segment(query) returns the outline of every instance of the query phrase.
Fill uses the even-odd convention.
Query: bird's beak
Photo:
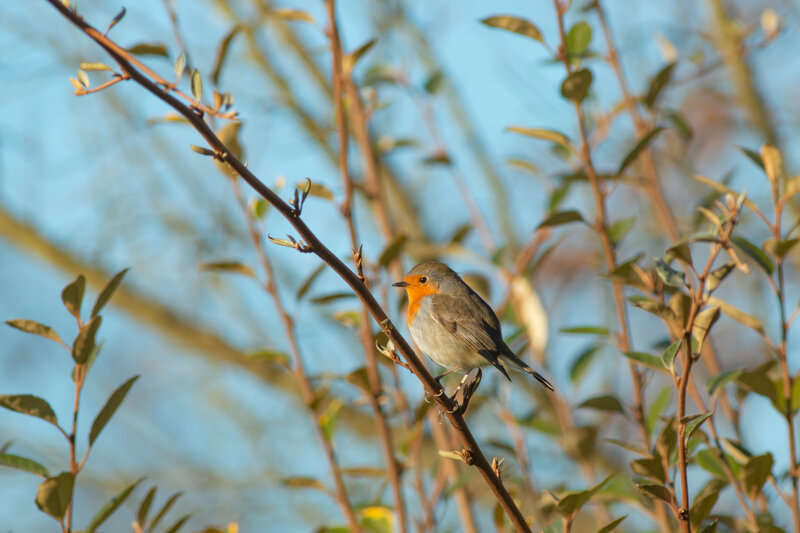
[[[409,283],[405,281],[401,281],[391,284],[395,287],[408,287],[409,285]]]

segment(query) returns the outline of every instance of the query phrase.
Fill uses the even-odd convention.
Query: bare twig
[[[358,242],[352,203],[353,185],[348,163],[348,131],[344,109],[343,92],[346,75],[344,71],[342,48],[337,23],[334,0],[327,0],[326,5],[329,21],[329,27],[332,56],[332,81],[334,105],[336,112],[336,122],[339,135],[339,164],[345,191],[345,199],[341,206],[342,213],[347,223],[351,244],[357,255],[356,266],[359,278],[366,288],[361,261],[361,247]],[[395,501],[395,513],[398,518],[398,530],[404,533],[407,531],[407,519],[399,468],[393,449],[391,428],[378,400],[383,393],[383,386],[378,369],[376,356],[373,347],[373,337],[369,322],[369,312],[366,306],[362,305],[361,321],[359,326],[361,341],[365,356],[369,388],[367,399],[374,414],[379,439]]]
[[[297,340],[293,319],[287,311],[280,296],[275,280],[274,270],[264,247],[263,242],[252,215],[247,206],[239,184],[238,178],[234,175],[231,181],[237,201],[246,219],[248,233],[266,277],[262,284],[264,289],[271,297],[278,313],[290,346],[290,350],[292,361],[292,371],[300,387],[304,403],[310,414],[315,431],[322,447],[334,482],[334,496],[349,526],[352,531],[361,531],[360,524],[349,499],[340,468],[331,442],[326,436],[314,407],[316,396],[310,380],[306,373],[304,364]]]

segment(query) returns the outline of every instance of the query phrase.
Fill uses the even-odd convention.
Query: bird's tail
[[[531,375],[545,387],[551,391],[555,390],[552,384],[545,378],[526,363],[520,359],[506,346],[506,350],[500,355],[501,358],[523,371]]]

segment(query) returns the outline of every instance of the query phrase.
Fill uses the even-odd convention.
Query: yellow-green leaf
[[[537,26],[528,20],[522,18],[509,15],[494,15],[480,20],[484,25],[516,33],[533,39],[540,42],[544,43],[542,35]]]

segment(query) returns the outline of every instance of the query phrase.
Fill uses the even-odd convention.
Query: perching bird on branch
[[[413,339],[423,353],[447,371],[436,377],[437,382],[446,375],[459,370],[466,372],[491,364],[511,381],[504,364],[509,364],[531,375],[552,392],[553,387],[545,378],[516,356],[503,340],[499,320],[489,305],[448,266],[439,262],[424,262],[411,269],[403,280],[392,285],[406,289],[409,298],[408,311],[408,324]]]

